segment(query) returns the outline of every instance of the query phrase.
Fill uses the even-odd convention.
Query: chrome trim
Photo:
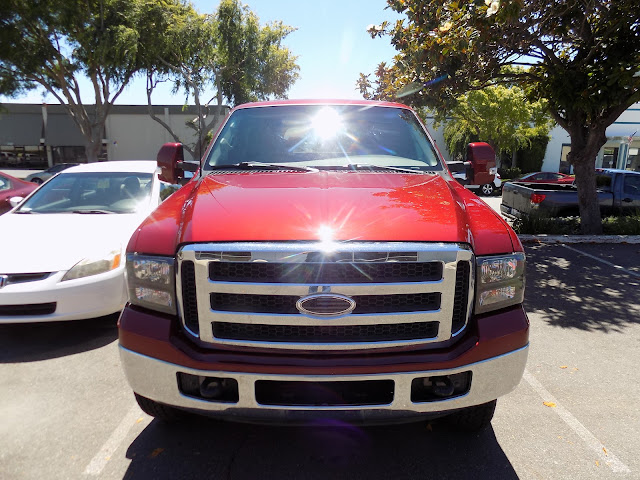
[[[185,245],[178,253],[176,290],[180,317],[184,319],[182,297],[181,264],[186,261],[193,261],[197,288],[196,298],[199,320],[199,335],[192,331],[182,322],[185,329],[201,346],[224,345],[266,347],[283,350],[333,350],[383,348],[404,345],[416,345],[438,347],[446,345],[465,328],[451,332],[457,264],[461,261],[469,261],[470,269],[465,326],[468,321],[473,303],[473,293],[475,270],[474,256],[469,245],[460,243],[378,242],[241,242],[236,243],[210,243]],[[209,278],[209,262],[305,264],[318,264],[318,254],[340,255],[340,262],[370,264],[442,262],[442,278],[436,281],[381,283],[333,283],[329,285],[313,283],[277,283],[214,281]],[[366,315],[345,313],[329,319],[306,314],[276,314],[218,311],[211,308],[210,293],[305,296],[317,293],[328,293],[338,296],[434,293],[441,292],[440,308],[432,311],[379,313]],[[438,321],[439,325],[438,337],[401,341],[333,343],[262,342],[220,339],[213,337],[213,321],[252,324],[293,325],[305,326],[329,324],[343,326],[351,325],[426,322]],[[372,252],[381,254],[380,258],[370,257]]]
[[[513,391],[522,378],[528,355],[528,344],[520,349],[479,362],[444,370],[425,370],[405,372],[355,375],[295,375],[265,374],[199,370],[169,363],[137,353],[119,346],[121,359],[127,379],[134,392],[156,401],[181,408],[194,409],[207,412],[233,415],[233,410],[248,409],[256,412],[309,411],[385,410],[401,412],[440,412],[482,404]],[[257,402],[255,396],[255,382],[259,380],[302,381],[339,381],[380,380],[385,379],[394,380],[395,386],[393,402],[385,405],[365,405],[332,407],[316,406],[264,405]],[[176,377],[178,371],[194,375],[234,378],[238,383],[239,401],[235,404],[211,402],[186,396],[179,392]],[[466,395],[439,401],[415,403],[411,401],[411,382],[416,378],[428,376],[451,375],[467,371],[472,371],[472,381],[470,389]]]

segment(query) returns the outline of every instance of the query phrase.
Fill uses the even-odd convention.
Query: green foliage
[[[365,97],[387,98],[396,96],[413,105],[425,105],[444,113],[455,105],[457,97],[466,92],[500,84],[520,86],[532,100],[545,99],[553,119],[570,133],[571,141],[570,161],[574,166],[580,197],[580,211],[584,230],[596,233],[602,230],[594,180],[594,157],[606,141],[605,130],[629,107],[640,100],[640,25],[637,0],[569,1],[542,0],[462,1],[456,0],[388,0],[389,7],[407,18],[392,24],[386,22],[370,30],[372,36],[388,35],[398,52],[393,65],[376,71],[374,80],[363,74],[358,82]]]
[[[458,97],[452,107],[446,113],[446,117],[441,114],[436,118],[438,122],[445,124],[444,133],[445,143],[452,159],[462,155],[469,141],[475,140],[484,141],[492,145],[497,154],[512,152],[519,149],[529,149],[532,144],[532,139],[539,136],[548,136],[553,123],[546,112],[546,103],[542,101],[533,102],[528,101],[523,90],[519,87],[498,85],[468,92]]]
[[[510,179],[511,180],[519,178],[522,174],[522,170],[517,167],[510,167],[506,168],[500,167],[498,170],[503,182]]]
[[[85,137],[89,161],[96,161],[104,130],[104,123],[111,106],[134,75],[146,66],[145,48],[154,38],[163,36],[160,19],[171,19],[173,10],[186,8],[182,0],[165,0],[154,2],[143,0],[43,0],[37,1],[3,0],[0,4],[0,92],[11,97],[35,88],[43,88],[65,106]],[[79,86],[80,77],[87,77],[93,85],[93,95],[89,102],[96,105],[89,111],[85,107]]]
[[[520,149],[517,152],[517,162],[521,169],[522,173],[527,173],[541,171],[549,139],[549,135],[536,135],[529,138],[529,147]],[[509,177],[513,179],[517,177]]]
[[[220,107],[225,99],[230,105],[273,98],[286,98],[289,89],[298,77],[297,59],[283,44],[284,39],[296,29],[276,21],[261,27],[258,16],[237,0],[222,0],[215,15],[201,15],[191,9],[184,14],[176,15],[176,20],[166,23],[167,34],[161,38],[153,38],[147,50],[147,92],[148,102],[151,107],[153,90],[160,82],[172,82],[174,93],[185,92],[187,102],[195,104],[199,113],[196,121],[187,124],[194,130],[195,144],[176,135],[172,128],[150,110],[151,116],[173,135],[175,142],[181,142],[192,156],[199,158],[206,145],[206,140],[219,120]],[[213,99],[204,99],[200,96],[211,86],[218,92]]]
[[[298,67],[295,56],[281,43],[295,29],[280,22],[274,22],[261,27],[257,15],[237,0],[222,0],[216,14],[218,38],[218,49],[216,62],[221,73],[221,85],[224,96],[234,105],[251,101],[265,100],[271,97],[285,98],[288,90],[298,77]]]
[[[552,217],[541,215],[527,215],[514,220],[513,227],[517,234],[528,234],[567,235],[580,235],[582,233],[580,217]],[[609,235],[640,235],[640,214],[633,215],[611,216],[603,218],[603,233]]]

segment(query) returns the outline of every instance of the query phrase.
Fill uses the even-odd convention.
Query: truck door
[[[620,207],[623,211],[636,210],[640,211],[640,175],[632,174],[626,174],[623,178],[623,189],[621,199]]]

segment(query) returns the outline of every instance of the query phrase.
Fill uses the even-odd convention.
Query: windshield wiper
[[[94,209],[89,209],[85,210],[75,210],[71,211],[71,213],[78,214],[110,214],[114,213],[114,212],[106,210]]]
[[[240,162],[240,163],[210,166],[207,170],[226,170],[230,169],[251,170],[255,169],[274,170],[289,170],[311,172],[319,172],[316,168],[304,166],[297,166],[286,164],[279,164],[256,162]]]
[[[345,166],[355,170],[377,170],[375,169],[396,171],[409,173],[420,174],[430,174],[432,175],[436,172],[428,171],[416,170],[408,168],[396,167],[363,163],[351,163]]]

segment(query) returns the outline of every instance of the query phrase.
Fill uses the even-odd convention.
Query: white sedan
[[[71,320],[98,317],[119,312],[127,300],[124,267],[124,252],[130,237],[141,222],[175,187],[160,181],[156,161],[115,161],[82,165],[65,170],[49,180],[12,210],[0,217],[0,323],[14,323]]]

